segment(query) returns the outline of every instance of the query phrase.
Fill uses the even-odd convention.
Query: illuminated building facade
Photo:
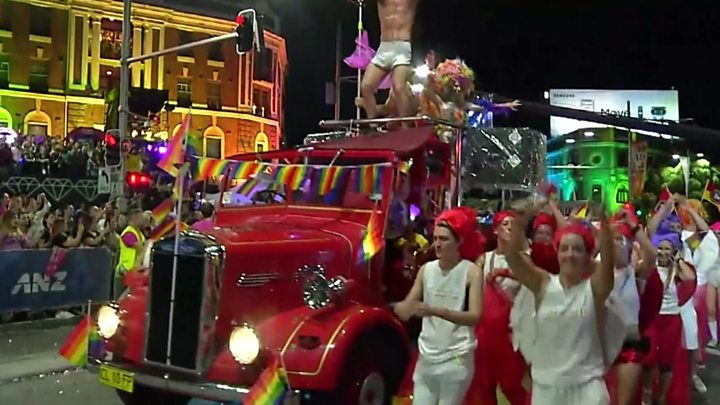
[[[111,88],[119,86],[122,13],[122,0],[0,0],[0,125],[34,135],[64,136],[76,128],[91,127],[103,130],[105,118],[105,97]],[[172,110],[160,113],[160,126],[169,132],[177,131],[184,115],[192,110],[192,131],[203,135],[205,156],[223,157],[245,152],[278,148],[282,142],[284,75],[287,64],[285,41],[281,36],[265,30],[267,51],[260,54],[237,56],[233,41],[204,46],[131,65],[131,87],[160,90],[167,89]],[[132,56],[138,55],[234,31],[234,20],[206,16],[201,10],[192,13],[176,11],[171,8],[134,1],[132,20]]]
[[[628,171],[629,154],[628,149],[628,132],[623,130],[610,127],[604,128],[580,129],[563,136],[553,138],[548,142],[547,163],[548,180],[557,186],[559,197],[564,201],[581,200],[604,202],[612,212],[630,200],[630,189]],[[655,137],[636,135],[648,143],[648,168],[656,166],[655,162],[668,161],[671,154],[684,149],[682,141],[676,138],[664,137]]]

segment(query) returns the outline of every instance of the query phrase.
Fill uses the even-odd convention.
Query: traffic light
[[[254,25],[254,12],[242,11],[237,15],[236,20],[237,25],[236,30],[238,35],[236,41],[236,53],[241,54],[251,52],[253,48],[255,36]]]
[[[131,190],[136,192],[139,191],[147,191],[150,187],[151,180],[149,175],[144,173],[134,172],[129,172],[126,176],[126,182],[130,189]]]
[[[264,34],[262,23],[262,16],[257,14],[255,10],[251,9],[240,11],[236,18],[236,31],[238,35],[236,41],[236,52],[239,54],[243,54],[252,51],[254,46],[261,52],[265,47]]]
[[[121,161],[121,146],[118,134],[111,132],[107,132],[104,138],[105,148],[105,162],[106,166],[116,166],[120,165]]]

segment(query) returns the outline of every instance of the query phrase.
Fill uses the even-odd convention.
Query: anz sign
[[[64,271],[59,271],[50,277],[42,273],[26,273],[21,275],[12,289],[11,295],[26,294],[33,294],[53,292],[62,292],[66,291],[65,281],[68,274]]]

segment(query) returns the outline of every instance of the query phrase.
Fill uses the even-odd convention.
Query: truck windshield
[[[326,206],[353,209],[369,209],[383,201],[383,185],[391,181],[393,172],[390,162],[384,162],[373,159],[337,159],[331,166],[328,159],[309,159],[298,167],[304,168],[304,173],[295,184],[300,186],[295,188],[278,179],[277,166],[270,165],[272,169],[254,175],[247,179],[230,180],[222,197],[223,207],[252,207],[262,205]],[[368,172],[374,175],[372,180],[368,180]],[[361,186],[362,181],[367,186]]]

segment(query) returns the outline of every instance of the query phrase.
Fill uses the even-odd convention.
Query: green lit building
[[[547,168],[548,180],[556,185],[561,200],[566,201],[578,200],[605,201],[612,212],[630,199],[630,185],[628,173],[629,154],[628,145],[628,135],[634,133],[615,128],[592,128],[578,130],[562,136],[549,139],[547,146]],[[687,151],[684,143],[681,139],[664,135],[651,136],[635,133],[636,139],[646,141],[648,145],[648,169],[665,166],[678,159],[678,154],[686,155]]]

